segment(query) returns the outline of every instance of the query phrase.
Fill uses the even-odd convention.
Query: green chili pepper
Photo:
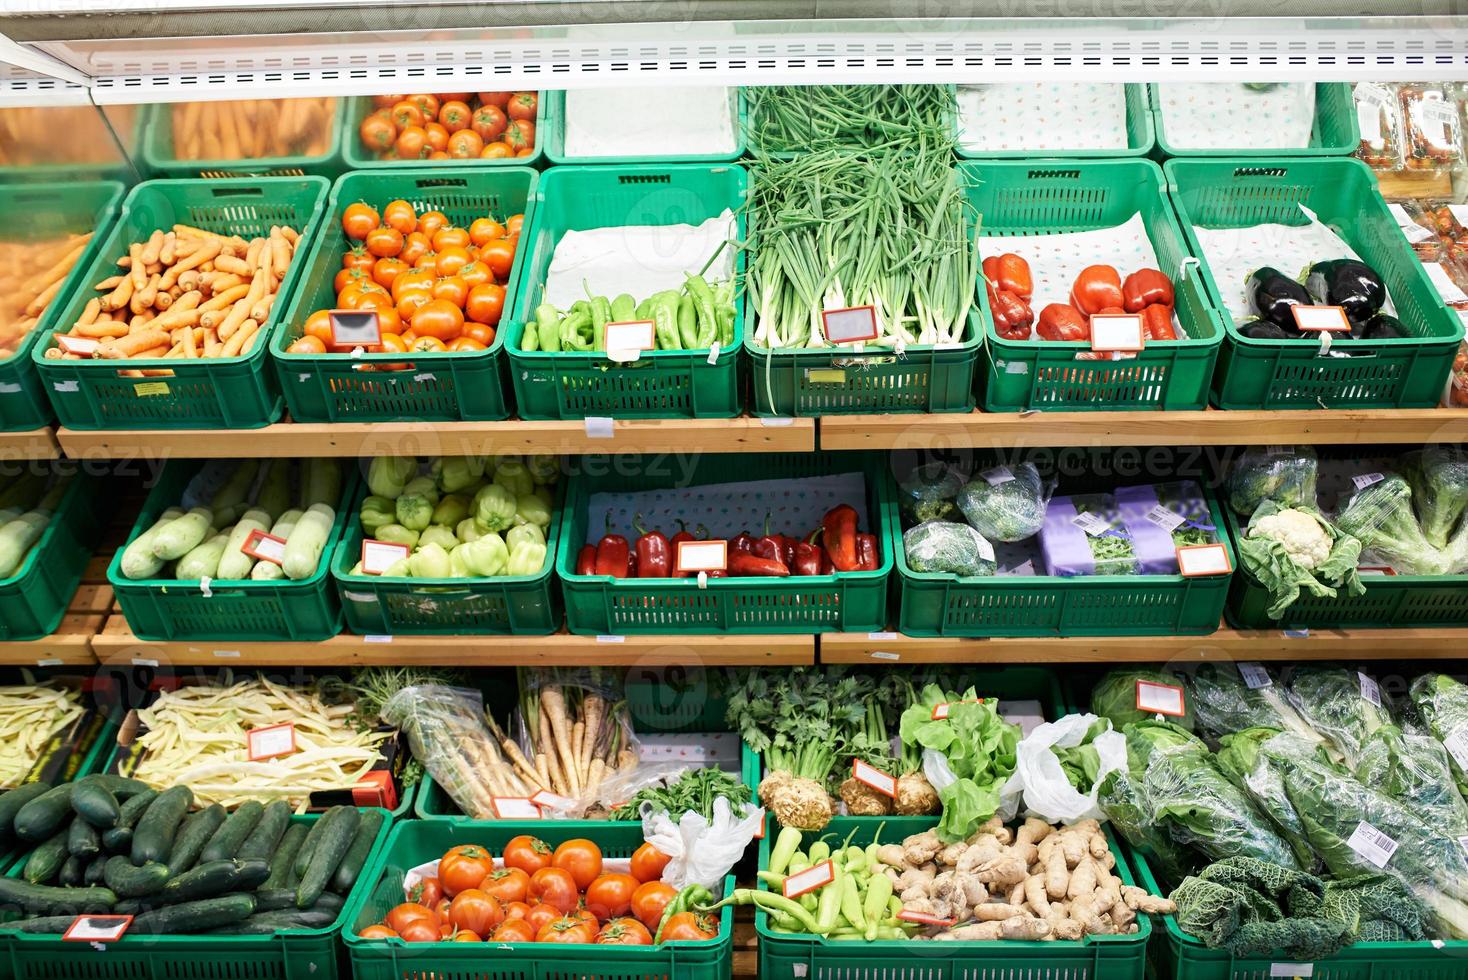
[[[631,295],[623,293],[611,300],[611,322],[622,322],[631,321],[637,318],[637,302]]]
[[[589,310],[574,310],[561,321],[561,348],[566,351],[587,351],[591,350],[592,328]]]
[[[818,910],[816,917],[817,932],[823,935],[829,933],[836,927],[841,911],[841,901],[845,887],[843,874],[834,863],[832,867],[833,879],[821,889]]]
[[[525,336],[522,342],[522,349],[529,350],[541,349],[550,352],[558,352],[561,348],[560,337],[561,312],[550,303],[543,303],[536,307],[534,325],[526,323]],[[532,334],[535,340],[532,346]]]
[[[682,347],[679,335],[678,319],[679,315],[679,295],[677,291],[669,290],[657,293],[648,300],[649,314],[646,318],[654,320],[657,345],[659,349],[676,350]]]
[[[786,827],[781,829],[776,839],[769,861],[769,871],[778,874],[784,873],[798,850],[802,837],[801,830],[791,827]]]
[[[808,854],[811,865],[818,864],[831,856],[831,848],[823,837],[811,845]]]
[[[678,310],[678,329],[680,341],[679,348],[692,350],[697,348],[696,342],[698,330],[693,298],[686,292],[680,295]]]
[[[693,302],[697,318],[696,342],[690,346],[694,349],[705,349],[710,347],[719,334],[719,325],[715,307],[714,295],[706,280],[701,275],[687,277],[685,287]]]
[[[590,303],[592,330],[592,351],[606,351],[606,324],[611,321],[611,304],[604,296],[593,297]]]
[[[711,894],[701,886],[696,884],[686,886],[677,893],[672,901],[666,906],[660,919],[654,937],[654,944],[660,943],[665,926],[672,916],[686,909],[690,902],[690,898],[696,896],[701,892],[711,898]]]
[[[751,889],[737,889],[724,899],[716,904],[699,906],[696,910],[701,913],[711,913],[731,904],[747,905],[753,904],[776,916],[788,918],[796,923],[805,931],[811,933],[819,933],[817,921],[796,901],[768,892]]]
[[[728,348],[733,344],[733,329],[735,316],[734,295],[734,283],[730,281],[720,285],[716,293],[716,304],[715,311],[718,319],[719,335],[719,340],[721,347]]]

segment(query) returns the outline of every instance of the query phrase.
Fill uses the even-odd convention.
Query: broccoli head
[[[1316,505],[1317,459],[1314,449],[1308,447],[1270,447],[1264,450],[1245,452],[1231,468],[1227,482],[1229,504],[1236,513],[1249,517],[1265,500],[1271,500],[1285,508]]]
[[[985,472],[966,484],[958,494],[957,505],[967,521],[990,541],[1015,542],[1024,540],[1039,532],[1044,522],[1048,491],[1033,463],[1023,463],[1010,468],[999,468]]]

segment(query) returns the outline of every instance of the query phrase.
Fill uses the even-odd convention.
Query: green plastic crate
[[[657,475],[639,475],[629,466],[602,477],[573,479],[563,508],[556,568],[564,589],[569,631],[579,634],[803,634],[817,632],[881,630],[886,626],[886,581],[893,564],[891,546],[880,527],[864,529],[877,535],[883,552],[878,570],[780,578],[727,577],[708,580],[706,589],[700,589],[696,578],[638,579],[575,574],[579,548],[601,536],[587,526],[590,493],[629,491],[769,479],[794,479],[859,471],[865,473],[867,520],[876,524],[888,510],[892,489],[876,457],[827,453],[822,454],[770,454],[751,459],[725,455],[699,455],[684,479],[653,461]]]
[[[349,630],[360,635],[458,635],[484,633],[549,634],[560,628],[560,590],[553,588],[552,571],[559,527],[559,507],[565,491],[559,487],[547,538],[547,557],[542,571],[534,575],[467,579],[438,579],[390,578],[378,575],[350,574],[361,557],[362,528],[356,517],[369,492],[364,484],[354,498],[347,527],[332,561],[332,574]]]
[[[1170,192],[1191,252],[1198,257],[1209,300],[1227,329],[1213,383],[1212,404],[1227,409],[1436,407],[1443,396],[1451,363],[1465,332],[1462,323],[1441,300],[1386,207],[1371,171],[1356,159],[1280,159],[1171,160],[1165,166]],[[1266,223],[1303,223],[1302,204],[1335,230],[1384,279],[1408,337],[1377,341],[1342,339],[1332,342],[1330,357],[1319,357],[1316,344],[1298,340],[1263,340],[1244,337],[1233,322],[1194,231],[1195,223],[1214,228],[1246,227]]]
[[[906,560],[894,490],[888,493],[888,547],[896,557],[900,596],[898,631],[911,636],[1010,637],[1156,635],[1203,635],[1215,632],[1220,625],[1232,575],[1186,577],[1181,575],[1003,576],[960,577],[952,574],[914,571]],[[1232,569],[1239,566],[1231,537],[1223,532],[1222,507],[1213,493],[1203,490]]]
[[[330,137],[326,152],[315,155],[297,154],[253,158],[181,160],[175,156],[172,135],[172,118],[177,105],[165,103],[148,107],[141,152],[143,166],[149,174],[170,178],[237,178],[255,176],[275,176],[296,177],[305,175],[336,176],[344,169],[342,152],[344,100],[337,100],[329,125]],[[291,100],[276,100],[281,104]]]
[[[54,328],[64,297],[79,286],[81,272],[95,262],[97,250],[112,224],[125,188],[116,180],[87,183],[43,183],[0,186],[0,205],[5,208],[10,224],[3,236],[8,240],[45,239],[65,233],[92,232],[93,237],[64,280],[54,300],[10,356],[0,359],[0,431],[25,431],[47,425],[54,417],[32,357],[32,348]]]
[[[625,165],[648,164],[665,166],[670,163],[697,162],[733,162],[744,156],[746,148],[747,109],[742,89],[730,87],[729,92],[735,103],[734,122],[735,149],[727,153],[683,153],[659,156],[637,155],[602,156],[567,156],[564,150],[566,118],[565,101],[566,93],[560,90],[544,93],[541,104],[542,117],[546,120],[546,135],[543,139],[545,159],[551,165]]]
[[[362,122],[373,110],[371,96],[346,99],[344,110],[341,114],[343,129],[341,138],[343,155],[347,170],[368,170],[411,167],[479,167],[534,166],[542,164],[548,135],[545,129],[552,125],[543,106],[549,93],[539,92],[540,105],[536,121],[536,140],[533,154],[528,156],[492,159],[412,160],[379,159],[362,144],[358,131]]]
[[[109,159],[86,162],[34,162],[0,166],[0,184],[60,183],[76,184],[103,181],[116,181],[128,185],[140,180],[140,151],[146,132],[146,112],[144,106],[122,105],[99,106],[89,103],[83,106],[48,106],[47,128],[77,128],[83,118],[96,147],[102,148]],[[68,114],[86,110],[86,116]]]
[[[108,578],[132,634],[143,640],[315,641],[328,639],[340,632],[342,617],[329,572],[330,558],[350,515],[345,505],[354,490],[353,478],[347,473],[335,520],[315,575],[303,580],[243,581],[213,582],[207,596],[199,582],[160,578],[133,580],[123,576],[120,567],[124,549],[118,549],[108,568]],[[189,482],[202,466],[202,461],[178,460],[166,464],[126,540],[130,542],[153,525],[165,509],[178,505]]]
[[[252,936],[170,935],[129,935],[97,949],[90,943],[64,941],[60,936],[21,933],[0,928],[0,961],[5,963],[13,980],[116,980],[123,978],[159,980],[332,980],[346,973],[339,967],[340,934],[354,905],[359,905],[370,886],[364,873],[346,898],[342,912],[331,926],[315,929],[299,929]],[[370,868],[378,858],[392,831],[392,816],[383,811],[385,818],[366,866]],[[320,815],[293,815],[292,823],[313,823]],[[6,876],[19,877],[24,865],[18,860]]]
[[[527,832],[526,821],[407,821],[394,828],[385,846],[368,865],[358,889],[344,911],[346,927],[342,930],[354,980],[593,980],[727,980],[731,973],[733,945],[733,908],[727,906],[719,913],[720,932],[715,939],[635,947],[589,945],[499,944],[492,946],[449,942],[409,944],[397,939],[363,941],[356,932],[381,920],[390,909],[403,901],[402,883],[407,869],[435,860],[453,846],[479,844],[498,854],[513,836]],[[643,841],[640,824],[605,825],[592,836],[607,858],[628,858]],[[582,834],[573,826],[537,826],[534,832],[553,847]],[[725,893],[734,887],[733,875],[726,877]]]
[[[812,935],[777,932],[770,927],[768,912],[755,907],[760,980],[1142,980],[1146,971],[1146,949],[1153,930],[1148,915],[1138,915],[1138,933],[1127,935],[1099,935],[1076,941],[925,942],[908,939],[865,942],[827,940]],[[854,829],[852,844],[862,847],[872,842],[880,820],[837,817],[820,832],[841,841]],[[1116,875],[1127,885],[1135,882],[1117,843],[1107,830],[1113,854],[1117,856]],[[774,835],[769,834],[760,842],[759,867],[767,869]],[[908,831],[894,829],[890,818],[879,839],[896,844]],[[908,818],[921,822],[911,833],[936,826],[936,818]]]
[[[487,169],[463,167],[431,169],[418,168],[347,173],[334,184],[326,211],[327,217],[303,265],[301,284],[282,319],[283,326],[272,339],[271,354],[293,421],[328,422],[501,420],[509,416],[505,384],[506,358],[503,326],[485,351],[416,354],[368,353],[355,357],[338,354],[290,354],[286,349],[302,335],[305,322],[313,311],[335,308],[334,278],[341,269],[341,256],[354,245],[340,228],[339,217],[352,202],[365,201],[380,209],[394,199],[405,199],[419,210],[438,209],[463,228],[489,213],[501,218],[522,211],[531,220],[538,174],[525,167]],[[517,251],[506,285],[506,311],[514,299],[524,264],[522,248]],[[406,365],[398,370],[382,370],[388,365]]]
[[[101,536],[104,512],[108,505],[107,481],[77,471],[46,528],[15,574],[0,581],[0,640],[17,641],[38,639],[53,633],[63,618],[80,582],[86,566]]]
[[[1095,360],[1088,342],[1001,339],[996,332],[986,290],[978,288],[977,297],[985,342],[981,356],[984,409],[991,412],[1036,410],[1095,411],[1136,410],[1190,410],[1206,408],[1210,381],[1223,334],[1219,319],[1209,306],[1195,265],[1188,260],[1189,250],[1166,197],[1162,169],[1147,160],[1068,160],[1034,163],[1019,161],[962,164],[969,196],[982,217],[982,234],[1015,238],[1014,249],[1038,267],[1046,257],[1024,254],[1023,236],[1082,231],[1121,225],[1139,213],[1161,270],[1175,281],[1176,312],[1188,339],[1147,342],[1143,351],[1123,360]]]
[[[1204,157],[1313,157],[1346,156],[1355,152],[1359,143],[1359,130],[1351,85],[1347,83],[1320,82],[1316,84],[1315,117],[1309,145],[1303,148],[1289,149],[1251,149],[1247,147],[1219,149],[1175,148],[1168,141],[1158,89],[1155,82],[1148,85],[1156,135],[1156,149],[1162,157]]]
[[[1150,99],[1150,86],[1139,83],[1126,83],[1124,87],[1126,113],[1127,147],[1107,150],[1091,149],[1047,151],[1005,150],[975,151],[959,146],[955,150],[960,159],[983,159],[1024,158],[1033,159],[1043,156],[1063,157],[1067,159],[1095,159],[1144,156],[1152,152],[1157,142]]]
[[[1279,977],[1296,978],[1314,977],[1320,980],[1444,980],[1468,976],[1468,941],[1456,940],[1444,941],[1355,943],[1322,960],[1303,962],[1280,951],[1268,954],[1236,957],[1225,949],[1212,949],[1180,928],[1175,915],[1168,914],[1154,936],[1151,950],[1158,976],[1184,980],[1266,980]],[[1163,893],[1157,877],[1140,851],[1130,847],[1127,852],[1141,886],[1155,894]]]
[[[303,264],[297,257],[282,282],[268,322],[260,325],[261,335],[248,353],[228,358],[186,359],[51,360],[44,355],[57,344],[51,334],[36,343],[32,352],[48,396],[62,424],[79,429],[259,428],[280,417],[282,401],[269,365],[269,337],[291,297]],[[126,254],[130,243],[145,241],[153,231],[183,223],[214,232],[248,237],[268,234],[272,225],[290,225],[308,242],[319,218],[329,184],[321,177],[263,177],[228,180],[153,180],[134,187],[123,202],[121,214],[61,307],[56,324],[73,324],[94,292],[91,286],[115,273],[115,259]],[[169,376],[125,377],[136,370],[171,371]]]
[[[709,362],[710,351],[648,351],[634,363],[611,362],[604,353],[526,352],[520,349],[525,326],[544,296],[545,279],[556,246],[566,231],[639,225],[696,224],[742,206],[747,188],[747,171],[736,165],[678,164],[660,165],[557,167],[546,173],[537,189],[534,222],[527,236],[530,249],[506,334],[517,405],[521,418],[541,420],[581,419],[588,416],[623,418],[730,418],[740,413],[737,369],[744,319],[736,304],[733,343]],[[735,275],[743,275],[745,257],[739,252]],[[743,237],[742,215],[737,228]]]

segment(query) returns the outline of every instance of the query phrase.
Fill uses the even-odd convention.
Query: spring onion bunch
[[[836,147],[872,147],[915,138],[930,141],[951,140],[956,114],[956,100],[951,87],[936,85],[840,85],[832,86],[772,86],[745,89],[750,124],[746,140],[757,153],[805,152]]]

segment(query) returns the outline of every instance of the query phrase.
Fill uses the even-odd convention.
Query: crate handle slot
[[[1038,179],[1060,179],[1075,180],[1080,179],[1081,173],[1079,169],[1035,169],[1027,171],[1027,179],[1033,180]]]
[[[421,178],[415,181],[415,186],[421,189],[440,187],[467,187],[467,181],[462,178]]]
[[[257,186],[233,187],[221,187],[211,188],[211,193],[216,197],[240,197],[244,196],[259,197],[263,195],[264,190]]]
[[[653,183],[666,184],[671,183],[671,175],[665,173],[660,174],[622,175],[618,177],[619,184],[648,184]]]
[[[176,373],[171,369],[157,369],[151,368],[145,369],[151,372],[147,377],[141,377],[134,373],[141,369],[135,368],[131,369],[118,369],[115,373],[118,378],[144,383],[151,379],[170,378],[176,377]]]
[[[1254,176],[1283,177],[1289,176],[1287,168],[1281,167],[1237,167],[1232,175],[1236,178]]]

